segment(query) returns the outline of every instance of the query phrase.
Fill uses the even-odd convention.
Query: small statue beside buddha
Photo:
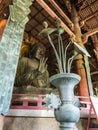
[[[43,44],[39,43],[31,44],[32,43],[25,44],[25,43],[23,40],[23,45],[21,49],[19,61],[17,69],[16,77],[15,82],[15,87],[19,87],[19,88],[21,87],[25,89],[29,88],[27,87],[29,86],[39,88],[45,88],[49,87],[49,74],[47,70],[47,66],[46,61],[47,63],[47,58],[45,58],[45,52],[46,50]],[[28,38],[27,40],[24,41],[28,42],[29,42],[29,39],[27,36],[26,38]]]

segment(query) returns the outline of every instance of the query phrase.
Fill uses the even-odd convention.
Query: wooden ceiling
[[[55,22],[54,20],[46,10],[42,7],[41,7],[39,3],[35,0],[30,8],[31,10],[31,12],[28,17],[29,17],[29,22],[27,23],[25,31],[32,34],[32,36],[40,41],[46,43],[47,45],[47,38],[44,37],[44,38],[38,36],[39,32],[43,29],[42,23],[43,21],[47,21],[50,27],[54,27]],[[80,21],[81,29],[83,33],[88,32],[88,31],[98,27],[98,0],[75,0],[76,6],[78,13]],[[12,4],[12,1],[10,0],[1,0],[0,7],[0,19],[7,18],[9,15],[9,4]],[[70,20],[71,11],[70,6],[68,3],[69,0],[55,0],[55,2],[61,9]],[[63,15],[63,18],[60,12],[57,8],[54,8],[53,2],[50,2],[54,0],[44,0],[47,5],[48,5],[50,9],[52,9],[55,14],[68,26],[70,25],[69,20],[67,23],[66,21]],[[68,38],[67,33],[63,36],[65,37],[67,36]],[[98,37],[98,32],[97,35]]]
[[[47,21],[49,25],[49,27],[55,27],[55,21],[51,15],[47,10],[47,8],[45,9],[41,6],[39,0],[35,0],[32,2],[32,6],[30,7],[31,11],[31,13],[27,16],[29,17],[29,21],[26,25],[25,31],[30,34],[36,39],[45,45],[47,49],[47,52],[50,48],[50,45],[47,39],[47,37],[40,36],[38,35],[43,28],[42,23],[43,21]],[[98,40],[98,0],[73,0],[75,1],[75,5],[78,13],[80,26],[81,26],[81,30],[83,34],[84,34],[95,29],[96,33],[95,34],[97,38],[97,42]],[[61,19],[63,23],[71,29],[71,8],[69,0],[44,0],[44,1],[49,8]],[[95,55],[94,50],[94,46],[92,38],[93,36],[93,32],[89,37],[85,45],[87,49],[91,56],[91,57],[89,60],[92,75],[94,75],[92,78],[93,82],[98,82],[98,60]],[[0,0],[0,20],[7,18],[8,18],[9,14],[9,5],[13,3],[12,2],[11,0]],[[63,41],[66,43],[67,39],[69,38],[69,34],[65,31],[65,32],[62,36]],[[66,15],[61,14],[61,11],[57,8],[54,7],[53,2],[50,1],[54,1],[57,5],[63,12]],[[58,43],[57,42],[56,38],[52,36],[54,43]],[[67,15],[67,19],[65,18]],[[94,73],[95,73],[97,74],[93,74]]]

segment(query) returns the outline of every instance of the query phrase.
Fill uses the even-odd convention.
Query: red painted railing
[[[38,110],[41,109],[39,110],[44,109],[42,110],[50,109],[42,105],[46,104],[45,103],[45,100],[46,96],[45,95],[33,94],[13,94],[11,103],[11,107],[9,108],[14,109],[34,109]],[[82,108],[86,108],[88,110],[89,109],[90,105],[90,102],[81,101],[80,100],[81,104],[83,104]],[[89,98],[87,97],[78,96],[79,99],[84,98]],[[89,104],[89,107],[88,106]]]
[[[13,94],[12,98],[11,103],[10,109],[33,109],[40,110],[38,109],[42,110],[40,109],[44,110],[48,109],[48,108],[44,106],[43,108],[43,106],[45,103],[45,95],[31,94]]]

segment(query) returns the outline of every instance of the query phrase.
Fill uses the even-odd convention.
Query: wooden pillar
[[[88,88],[86,76],[85,66],[84,65],[83,57],[84,56],[80,55],[78,57],[77,55],[76,63],[77,71],[80,76],[81,76],[81,80],[79,84],[78,90],[79,96],[89,96]],[[76,42],[82,46],[83,46],[82,41],[81,35],[82,36],[81,30],[79,24],[79,18],[76,10],[73,2],[71,3],[72,9],[72,18],[74,25],[74,33],[76,37]]]
[[[4,120],[4,116],[2,115],[0,115],[0,130],[3,130]]]
[[[94,47],[94,51],[97,61],[98,64],[98,39],[96,34],[92,35],[94,36],[91,36],[93,43]]]

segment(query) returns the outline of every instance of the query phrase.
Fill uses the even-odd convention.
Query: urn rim
[[[56,74],[52,76],[48,79],[50,79],[50,83],[51,82],[56,79],[61,78],[67,77],[66,78],[70,77],[71,79],[71,77],[76,79],[80,81],[81,79],[81,78],[78,74],[72,73],[58,73],[60,74]]]

